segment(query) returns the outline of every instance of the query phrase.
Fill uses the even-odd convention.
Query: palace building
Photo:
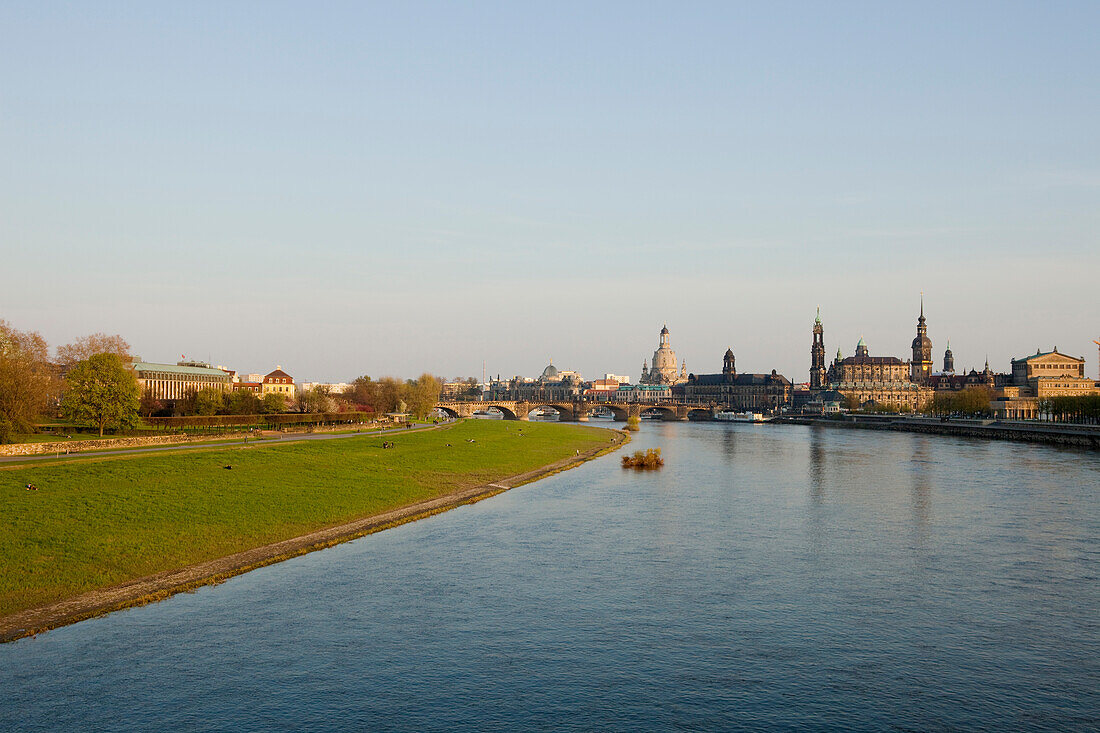
[[[731,409],[743,411],[775,411],[789,405],[792,399],[793,386],[788,379],[774,370],[769,374],[737,373],[733,349],[728,349],[723,358],[723,371],[717,374],[688,375],[686,381],[672,387],[673,398],[694,401],[716,402]]]
[[[810,384],[812,391],[829,389],[860,405],[873,404],[895,405],[915,410],[919,409],[932,397],[934,390],[930,383],[932,378],[932,344],[928,336],[922,297],[916,335],[912,343],[913,359],[909,362],[893,356],[872,356],[862,336],[857,344],[854,356],[845,357],[838,348],[836,358],[826,371],[824,364],[824,348],[823,329],[819,311],[814,323],[811,351]]]

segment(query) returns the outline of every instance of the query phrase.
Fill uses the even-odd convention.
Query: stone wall
[[[0,457],[9,456],[46,455],[55,453],[78,452],[92,450],[121,449],[237,438],[249,435],[247,432],[212,436],[200,436],[174,435],[119,438],[96,440],[64,441],[0,445]]]

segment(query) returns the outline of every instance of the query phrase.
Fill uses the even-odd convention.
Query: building
[[[269,394],[278,394],[283,396],[287,401],[291,400],[295,397],[296,391],[295,385],[292,377],[277,366],[275,370],[264,376],[261,383],[261,396],[265,396]]]
[[[828,382],[831,389],[839,392],[848,400],[861,406],[870,404],[891,405],[918,410],[932,397],[933,390],[912,380],[911,364],[896,357],[888,356],[872,357],[862,336],[856,346],[855,356],[843,357],[840,349],[828,372]]]
[[[605,402],[613,400],[622,383],[615,379],[608,379],[593,380],[590,384],[585,385],[583,392],[585,399]]]
[[[1011,381],[996,394],[992,402],[992,409],[996,417],[1014,419],[1032,419],[1040,416],[1040,401],[1062,397],[1073,397],[1096,394],[1100,394],[1100,383],[1085,377],[1085,359],[1062,354],[1055,346],[1054,351],[1044,352],[1037,350],[1035,354],[1011,360]]]
[[[321,389],[332,395],[341,394],[352,387],[349,383],[331,383],[303,382],[296,385],[298,393]]]
[[[769,374],[736,373],[733,349],[728,349],[723,358],[723,371],[719,374],[689,375],[684,383],[673,386],[672,393],[675,398],[695,402],[714,402],[735,410],[750,411],[776,411],[789,406],[793,396],[793,386],[789,380],[774,370]]]
[[[670,346],[669,331],[666,324],[660,332],[658,349],[653,354],[652,368],[649,367],[648,362],[643,361],[642,373],[639,379],[639,384],[652,385],[674,385],[687,381],[686,362],[677,369],[677,360],[675,352]]]
[[[584,392],[583,379],[579,373],[571,370],[560,370],[554,366],[551,360],[536,380],[517,376],[507,381],[496,380],[490,383],[486,399],[497,400],[542,401],[570,401],[581,398]]]
[[[608,401],[636,403],[656,403],[673,399],[673,389],[671,385],[647,385],[643,384],[635,385],[622,385],[611,395]]]
[[[158,400],[173,401],[186,398],[203,389],[212,388],[224,391],[230,389],[230,375],[227,371],[213,367],[203,362],[181,361],[174,365],[139,361],[131,363],[141,394],[145,397]]]
[[[933,371],[932,352],[932,343],[927,334],[926,320],[923,313],[923,295],[922,295],[916,335],[912,342],[912,359],[910,363],[910,381],[919,384],[926,384]]]
[[[820,316],[820,307],[818,309],[813,328],[813,339],[811,350],[810,389],[815,390],[825,389],[827,372],[825,365],[825,349],[823,337],[823,328]]]

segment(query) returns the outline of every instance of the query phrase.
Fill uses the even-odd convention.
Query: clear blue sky
[[[636,376],[664,321],[691,372],[716,372],[729,345],[744,372],[777,369],[798,382],[806,379],[814,309],[821,305],[828,351],[850,354],[862,334],[874,353],[907,357],[922,289],[938,365],[949,337],[959,365],[1007,369],[1009,357],[1052,347],[1087,358],[1093,375],[1100,327],[1100,3],[502,3],[8,3],[0,11],[0,316],[57,344],[93,331],[121,332],[145,359],[207,358],[248,373],[280,364],[299,379],[337,380],[370,375],[461,374],[536,374],[548,360],[593,376],[609,371]]]

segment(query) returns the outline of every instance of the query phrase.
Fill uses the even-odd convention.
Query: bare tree
[[[15,433],[31,431],[34,422],[50,404],[57,393],[58,383],[48,363],[48,350],[45,340],[36,332],[18,331],[5,321],[0,320],[0,443],[11,441]]]
[[[72,343],[56,347],[56,361],[63,366],[72,366],[96,354],[108,353],[117,355],[124,364],[130,361],[131,346],[119,335],[108,335],[104,333],[96,333],[78,339]]]

